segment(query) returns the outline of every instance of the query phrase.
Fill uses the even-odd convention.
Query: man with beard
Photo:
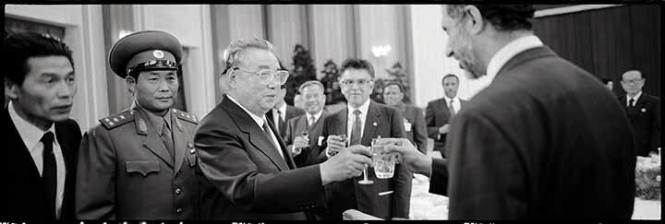
[[[448,156],[447,160],[428,158],[408,143],[401,147],[388,146],[386,150],[400,152],[406,165],[420,173],[431,175],[430,192],[449,195],[449,219],[631,219],[635,187],[635,151],[631,134],[627,116],[616,99],[594,76],[558,56],[533,35],[530,20],[535,12],[532,5],[504,5],[481,4],[477,5],[447,5],[443,7],[442,28],[449,35],[445,52],[447,56],[455,58],[475,78],[486,75],[492,83],[476,95],[458,114],[452,124],[447,146]]]

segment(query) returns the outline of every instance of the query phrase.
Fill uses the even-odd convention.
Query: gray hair
[[[247,59],[245,54],[243,53],[245,49],[253,48],[257,49],[261,49],[269,51],[274,54],[275,54],[273,46],[270,42],[259,38],[254,38],[250,39],[244,39],[233,41],[224,51],[222,58],[225,66],[223,74],[225,74],[231,68],[243,64],[247,64]]]
[[[310,86],[314,85],[319,86],[322,91],[325,91],[325,89],[322,83],[316,80],[309,80],[311,81],[307,81],[300,85],[299,89],[298,89],[300,93],[308,86]]]

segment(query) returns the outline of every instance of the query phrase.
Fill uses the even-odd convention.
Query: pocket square
[[[378,193],[379,196],[382,196],[391,194],[395,191],[390,190],[392,191],[387,191]]]

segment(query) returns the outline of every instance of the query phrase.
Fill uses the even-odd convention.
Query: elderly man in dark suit
[[[276,104],[279,86],[284,84],[288,76],[288,72],[280,69],[277,58],[270,43],[260,39],[233,41],[224,53],[225,70],[222,76],[228,88],[227,93],[219,104],[201,121],[194,139],[199,159],[199,180],[203,183],[202,204],[203,219],[248,220],[302,220],[314,217],[308,212],[324,204],[324,185],[360,175],[364,166],[371,163],[369,150],[361,146],[350,147],[338,157],[319,164],[297,168],[289,151],[273,125],[264,115]]]
[[[0,210],[0,218],[4,221],[20,222],[49,223],[59,220],[73,220],[74,188],[76,169],[76,152],[81,139],[81,131],[77,123],[69,117],[76,91],[76,74],[73,66],[72,53],[68,46],[59,40],[48,35],[33,33],[19,33],[10,35],[4,39],[3,52],[10,57],[5,58],[5,69],[4,73],[5,93],[10,99],[8,108],[2,110],[4,140],[2,150],[0,176],[4,182],[0,195],[3,206]]]
[[[441,81],[442,86],[444,90],[444,97],[433,101],[430,101],[426,107],[425,120],[427,127],[428,136],[433,139],[434,145],[433,150],[441,152],[441,154],[445,159],[446,155],[445,145],[447,137],[450,130],[450,124],[456,113],[466,104],[466,100],[461,100],[457,95],[459,84],[459,78],[454,74],[446,74]]]
[[[389,146],[388,151],[400,151],[406,164],[421,173],[431,174],[430,191],[438,193],[446,193],[449,197],[449,219],[582,219],[601,220],[614,219],[629,220],[633,213],[635,152],[629,125],[627,116],[614,96],[592,75],[558,56],[533,35],[530,20],[534,11],[532,5],[445,5],[443,11],[442,28],[448,35],[446,55],[453,57],[475,78],[486,75],[492,83],[476,95],[458,114],[452,125],[448,143],[448,161],[427,158],[407,143],[404,147]]]
[[[371,146],[371,140],[378,137],[389,138],[400,138],[405,137],[402,115],[397,109],[374,102],[369,98],[373,88],[374,69],[368,61],[360,59],[347,59],[342,65],[340,80],[342,92],[348,102],[347,107],[327,117],[323,126],[322,136],[326,136],[326,143],[323,147],[328,158],[332,159],[338,157],[334,154],[343,149],[345,140],[338,138],[342,135],[348,136],[348,145],[356,145]],[[386,219],[397,217],[402,218],[409,218],[412,173],[404,167],[396,164],[394,177],[387,179],[378,179],[373,169],[367,168],[367,177],[375,183],[367,185],[358,184],[360,177],[326,186],[328,205],[328,210],[325,219],[342,219],[342,213],[348,209],[356,209],[367,214]]]
[[[131,107],[119,113],[100,119],[100,123],[86,132],[80,147],[76,191],[76,213],[79,220],[155,220],[181,220],[196,219],[198,210],[198,182],[195,176],[196,156],[193,146],[193,135],[197,123],[195,118],[187,113],[173,108],[178,92],[179,84],[177,74],[180,64],[182,46],[175,36],[161,31],[140,31],[126,36],[116,42],[110,50],[109,63],[113,71],[127,82],[127,88],[134,99]]]
[[[659,147],[660,149],[661,129],[660,98],[642,92],[642,90],[645,80],[639,70],[631,70],[624,73],[622,76],[621,84],[626,94],[619,97],[620,102],[625,107],[634,135],[635,143],[637,146],[637,155],[642,156],[649,156],[649,153],[656,152]]]
[[[304,110],[300,108],[286,104],[284,98],[286,94],[286,85],[281,85],[278,91],[277,101],[275,105],[271,110],[266,113],[267,118],[272,121],[279,133],[282,138],[286,138],[287,128],[288,124],[287,122],[291,119],[299,116],[305,114]]]
[[[306,114],[290,119],[287,124],[286,136],[284,140],[287,147],[291,152],[294,158],[294,162],[299,167],[315,164],[325,161],[326,157],[322,156],[320,147],[323,143],[324,138],[321,134],[323,125],[323,121],[327,116],[327,112],[324,107],[326,98],[323,85],[319,81],[313,80],[302,83],[299,89],[300,94],[303,99],[303,104]]]
[[[408,105],[403,102],[404,93],[404,88],[402,84],[397,82],[389,82],[383,86],[383,98],[386,104],[397,108],[401,111],[404,117],[403,125],[406,132],[406,137],[415,144],[422,153],[427,153],[427,128],[425,124],[424,113],[422,109],[416,106]]]

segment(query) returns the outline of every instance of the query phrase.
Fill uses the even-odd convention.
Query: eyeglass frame
[[[363,86],[368,85],[374,82],[374,80],[370,79],[359,79],[355,80],[351,79],[347,79],[341,80],[341,79],[338,81],[340,85],[348,86],[352,86],[352,85],[356,84],[360,86]],[[352,81],[352,83],[344,83],[347,81]],[[360,81],[365,81],[365,83],[361,83]]]
[[[287,70],[281,69],[274,70],[270,69],[260,69],[256,71],[250,71],[242,69],[236,66],[229,69],[233,70],[237,70],[253,74],[254,76],[259,78],[259,83],[262,84],[267,85],[271,83],[275,78],[276,74],[283,73],[281,74],[286,74],[283,79],[284,80],[278,80],[279,82],[278,83],[280,86],[285,84],[290,74]],[[265,71],[270,71],[272,75],[271,74],[271,78],[264,78],[259,74]]]
[[[622,78],[621,83],[626,84],[635,84],[643,82],[645,79],[643,78],[638,79],[624,80]]]

